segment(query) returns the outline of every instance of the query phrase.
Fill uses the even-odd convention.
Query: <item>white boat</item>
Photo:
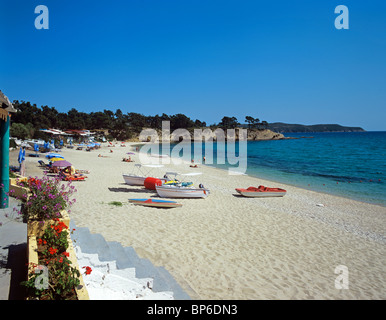
[[[183,183],[185,182],[181,182],[177,184],[163,184],[159,186],[155,186],[157,192],[160,197],[169,198],[205,198],[209,195],[210,191],[200,184],[199,189],[191,185],[187,185]],[[197,172],[192,173],[182,174],[184,176],[190,176],[202,174]]]
[[[155,187],[157,192],[160,197],[167,198],[206,198],[209,194],[209,190],[205,188],[196,188],[192,186],[189,187],[177,185],[162,185],[158,186],[156,185]]]
[[[123,178],[126,184],[131,185],[137,185],[142,186],[144,185],[144,181],[146,178],[147,177],[138,176],[131,174],[123,174]]]
[[[131,185],[143,186],[144,184],[145,179],[150,176],[149,173],[150,172],[152,168],[159,168],[164,166],[162,165],[147,165],[135,164],[134,168],[136,169],[135,172],[128,174],[122,174],[124,180],[126,184]],[[149,168],[146,172],[142,169],[143,167],[148,168]]]

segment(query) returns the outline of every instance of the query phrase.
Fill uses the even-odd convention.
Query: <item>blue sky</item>
[[[12,100],[23,100],[40,105],[53,106],[64,113],[73,107],[84,112],[120,109],[124,112],[137,112],[147,115],[184,113],[194,120],[199,119],[208,123],[218,123],[223,116],[235,116],[240,123],[249,115],[266,121],[308,124],[335,123],[350,126],[360,126],[367,130],[386,130],[386,1],[330,1],[174,0],[81,1],[65,0],[21,0],[6,1],[0,0],[0,89]],[[342,4],[349,8],[349,30],[338,30],[334,27],[335,7]],[[34,25],[35,7],[42,4],[49,8],[49,30],[37,30]]]

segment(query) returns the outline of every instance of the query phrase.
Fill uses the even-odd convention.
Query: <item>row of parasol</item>
[[[45,156],[47,157],[52,164],[53,167],[67,167],[72,166],[72,164],[66,160],[65,160],[63,156],[57,153],[50,153]]]

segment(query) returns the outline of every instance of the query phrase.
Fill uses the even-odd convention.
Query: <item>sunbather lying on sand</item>
[[[69,172],[65,170],[68,168],[65,169],[60,171],[59,174],[59,175],[62,179],[67,181],[72,180],[83,180],[88,177],[86,176],[85,175],[76,173],[72,174],[68,173]]]

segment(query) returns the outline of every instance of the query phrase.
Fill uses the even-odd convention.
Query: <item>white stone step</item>
[[[99,254],[83,253],[78,245],[74,246],[80,269],[83,275],[83,279],[89,294],[91,300],[107,299],[120,300],[150,299],[155,300],[173,300],[173,292],[169,291],[153,292],[152,288],[154,279],[150,278],[135,278],[135,268],[117,269],[115,261],[100,261],[98,255]],[[85,274],[86,266],[90,267],[92,271],[89,275]]]

